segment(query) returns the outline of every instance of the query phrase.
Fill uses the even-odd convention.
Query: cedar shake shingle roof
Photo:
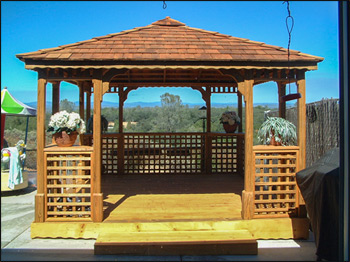
[[[176,20],[167,17],[149,25],[99,37],[95,37],[89,40],[61,46],[54,48],[44,49],[33,52],[16,55],[20,60],[34,64],[40,61],[51,65],[58,64],[74,64],[78,62],[82,63],[87,61],[94,63],[108,62],[110,64],[114,63],[119,64],[127,62],[152,62],[155,64],[162,62],[176,61],[181,63],[190,61],[194,63],[203,62],[235,62],[256,63],[283,62],[284,66],[287,61],[287,49],[262,43],[209,31],[190,27]],[[308,65],[317,65],[323,58],[302,53],[298,51],[290,50],[290,61],[294,63],[297,62]]]

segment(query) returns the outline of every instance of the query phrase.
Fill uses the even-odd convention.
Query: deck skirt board
[[[156,232],[134,232],[100,233],[95,243],[95,254],[118,254],[141,255],[215,255],[224,254],[229,255],[257,254],[257,242],[247,230],[225,231],[204,231],[178,231]]]
[[[135,222],[109,223],[105,222],[101,223],[83,222],[44,222],[46,223],[34,222],[31,225],[31,238],[64,238],[87,239],[97,239],[100,234],[104,232],[134,232],[189,231],[195,231],[212,230],[217,231],[234,230],[247,230],[257,239],[308,239],[309,233],[309,227],[310,221],[306,218],[278,218],[266,219],[237,220],[225,221],[195,221],[147,222],[141,223]]]

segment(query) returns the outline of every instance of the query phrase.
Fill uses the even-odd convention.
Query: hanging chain
[[[291,15],[289,4],[289,1],[284,1],[283,4],[286,3],[287,3],[287,8],[288,16],[286,18],[286,25],[289,38],[288,41],[288,71],[289,89],[289,94],[290,92],[290,51],[291,35],[294,25],[294,19]],[[288,24],[290,23],[291,25]]]
[[[285,1],[284,3],[287,3],[287,7],[288,15],[286,18],[286,25],[289,38],[288,43],[288,61],[289,63],[290,53],[290,47],[291,39],[291,35],[294,25],[294,19],[291,15],[289,5],[289,1]],[[289,20],[291,24],[291,26],[289,26]]]
[[[163,1],[163,9],[166,9],[167,7],[167,5],[165,1]]]

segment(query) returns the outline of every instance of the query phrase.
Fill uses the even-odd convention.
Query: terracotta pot
[[[62,132],[54,134],[53,133],[53,138],[57,145],[57,146],[62,147],[68,147],[73,146],[77,138],[78,132],[72,132],[69,134],[68,134],[64,131],[62,131]]]
[[[270,145],[275,146],[281,146],[282,145],[281,142],[276,142],[275,137],[276,136],[272,136],[271,138]]]
[[[236,130],[238,126],[238,124],[236,123],[233,125],[231,125],[223,123],[223,127],[226,133],[234,133]]]

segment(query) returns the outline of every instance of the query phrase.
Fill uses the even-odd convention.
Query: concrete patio
[[[35,173],[29,174],[29,187],[21,190],[9,192],[2,192],[1,199],[1,261],[98,261],[199,261],[316,261],[316,246],[311,232],[308,240],[258,240],[258,255],[231,256],[148,256],[104,255],[94,255],[94,247],[95,239],[88,240],[70,239],[31,239],[30,234],[30,226],[34,218],[34,197],[36,193],[35,180]]]

